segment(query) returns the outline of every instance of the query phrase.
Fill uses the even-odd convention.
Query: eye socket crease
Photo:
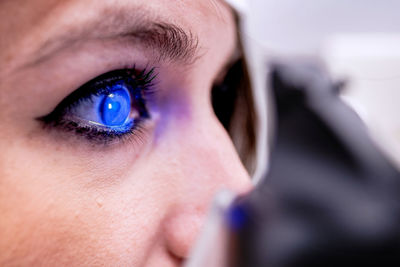
[[[68,26],[69,27],[49,38],[36,50],[34,58],[25,65],[29,67],[40,63],[50,58],[55,54],[79,42],[93,40],[104,40],[108,39],[126,41],[130,44],[138,46],[142,46],[155,54],[158,61],[168,61],[177,62],[187,65],[191,65],[200,57],[199,52],[199,40],[197,36],[190,31],[188,31],[177,25],[158,19],[151,19],[149,13],[139,9],[135,11],[107,9],[88,22],[80,23]]]

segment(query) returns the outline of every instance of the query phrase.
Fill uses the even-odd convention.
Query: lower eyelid
[[[117,132],[99,125],[87,125],[89,124],[81,125],[75,121],[61,121],[55,124],[47,124],[43,123],[43,128],[50,133],[57,142],[58,143],[60,141],[68,146],[77,142],[82,145],[82,141],[90,146],[114,146],[126,141],[130,141],[140,135],[148,132],[146,122],[139,122],[135,128],[128,127],[123,131],[119,128]],[[81,147],[79,145],[73,147]]]

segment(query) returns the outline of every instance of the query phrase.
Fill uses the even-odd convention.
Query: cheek
[[[96,197],[83,197],[67,188],[50,189],[44,192],[34,187],[14,193],[16,199],[11,199],[10,204],[13,206],[1,206],[2,215],[0,248],[2,252],[0,263],[6,259],[21,259],[26,264],[34,265],[40,263],[54,264],[62,262],[69,265],[93,265],[93,260],[103,264],[136,265],[144,261],[143,257],[151,246],[158,238],[159,232],[158,228],[161,214],[154,213],[155,210],[164,210],[158,204],[156,198],[143,197],[139,187],[133,189],[120,190],[114,195],[102,194]],[[138,198],[131,198],[136,194]],[[153,192],[152,196],[157,196]]]
[[[14,265],[34,265],[38,263],[52,265],[63,263],[71,265],[94,265],[99,264],[140,265],[144,260],[148,250],[158,239],[160,223],[163,213],[154,211],[164,211],[168,198],[166,194],[168,186],[158,178],[159,173],[136,163],[129,171],[130,175],[117,174],[112,168],[100,174],[91,172],[77,165],[77,161],[68,160],[66,152],[62,153],[64,160],[55,160],[59,151],[53,152],[49,149],[28,149],[29,145],[11,146],[6,150],[7,158],[0,158],[1,163],[0,210],[2,217],[0,221],[0,263],[19,260]],[[97,182],[91,183],[77,181],[88,181],[88,177],[94,177],[89,179]],[[158,169],[155,163],[152,168]],[[86,161],[84,165],[89,165]]]

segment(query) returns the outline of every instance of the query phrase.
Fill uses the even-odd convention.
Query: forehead
[[[0,43],[0,60],[4,62],[13,58],[15,54],[23,55],[25,50],[34,51],[35,45],[46,41],[49,37],[74,26],[85,25],[89,20],[106,21],[118,14],[132,14],[132,20],[139,12],[143,15],[176,24],[199,36],[200,43],[211,39],[210,35],[223,32],[230,20],[230,9],[219,0],[172,0],[168,1],[162,0],[78,0],[0,0],[0,34],[3,38]],[[125,19],[130,19],[128,15]]]
[[[200,12],[204,16],[212,16],[219,15],[222,6],[221,0],[173,0],[169,1],[161,0],[98,0],[95,1],[91,0],[0,0],[0,14],[2,14],[1,20],[5,22],[12,22],[13,25],[17,20],[19,25],[31,25],[37,23],[61,9],[67,9],[73,7],[87,8],[87,13],[91,13],[91,9],[111,8],[114,6],[120,8],[132,6],[147,6],[156,8],[160,8],[160,13],[172,11],[182,14],[190,11],[191,10],[194,12],[189,15],[195,15],[196,12]]]

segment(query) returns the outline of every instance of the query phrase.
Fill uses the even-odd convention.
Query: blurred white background
[[[400,9],[400,1],[395,0],[247,0],[249,14],[247,24],[246,37],[259,44],[262,48],[262,55],[267,60],[271,58],[291,58],[306,57],[318,59],[325,65],[335,79],[347,79],[348,84],[343,92],[343,97],[359,114],[364,120],[374,138],[384,151],[400,166],[400,17],[398,13]]]

